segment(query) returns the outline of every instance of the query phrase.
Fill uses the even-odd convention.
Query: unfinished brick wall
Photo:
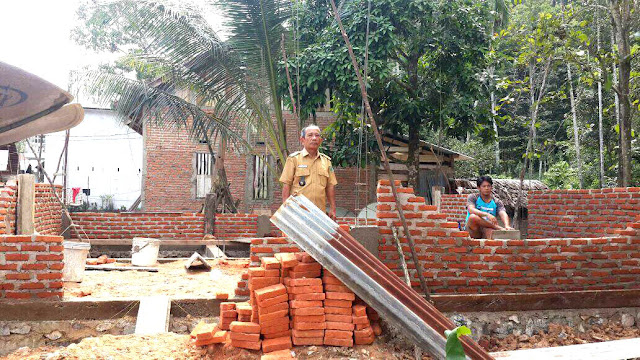
[[[16,222],[16,214],[17,192],[17,186],[13,185],[5,185],[0,188],[0,235],[5,234],[9,235],[11,234],[15,234]]]
[[[640,188],[617,188],[595,189],[536,191],[532,192],[529,202],[529,238],[560,237],[574,238],[583,237],[595,237],[613,234],[615,229],[623,229],[640,214]]]
[[[609,237],[569,239],[557,238],[533,240],[482,240],[470,239],[467,233],[458,231],[457,223],[449,221],[447,214],[437,212],[435,208],[424,203],[424,198],[413,195],[413,189],[399,187],[399,195],[404,208],[410,231],[415,241],[417,254],[431,291],[438,293],[477,293],[636,288],[640,287],[640,237],[638,231],[640,227],[640,218],[635,219],[627,230],[618,230],[618,235]],[[419,287],[418,278],[396,209],[395,201],[388,182],[381,181],[378,186],[378,224],[382,239],[379,247],[381,260],[399,276],[403,276],[396,244],[392,234],[392,227],[397,227],[402,248],[411,276],[412,286]]]
[[[62,271],[63,267],[63,249],[61,236],[31,235],[2,235],[0,239],[0,299],[23,299],[42,298],[61,299],[63,295]]]
[[[466,211],[466,204],[469,194],[441,194],[441,205],[440,212],[447,214],[447,221],[464,221],[466,218],[467,209]]]
[[[217,239],[231,239],[255,237],[257,236],[257,221],[258,215],[252,214],[239,214],[216,214],[214,233]]]
[[[89,239],[130,239],[134,237],[146,237],[168,239],[201,239],[204,235],[204,215],[199,213],[110,213],[88,212],[78,212],[70,214],[75,223],[80,225]],[[77,237],[74,232],[73,237]]]
[[[35,187],[35,230],[41,234],[48,235],[59,235],[62,230],[62,208],[54,193],[54,188],[61,199],[63,190],[61,185],[55,185],[53,189],[49,184],[37,183]]]

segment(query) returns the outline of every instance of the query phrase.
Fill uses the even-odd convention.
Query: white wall
[[[99,195],[113,195],[115,209],[124,206],[128,207],[140,196],[142,170],[143,148],[142,136],[120,122],[112,111],[100,109],[85,109],[85,118],[79,125],[71,129],[69,143],[67,188],[70,194],[73,187],[88,188],[92,191],[88,201],[95,202],[100,207],[102,203]],[[44,157],[46,171],[53,177],[61,152],[64,146],[65,131],[46,135]],[[62,179],[59,175],[55,183],[62,184]]]

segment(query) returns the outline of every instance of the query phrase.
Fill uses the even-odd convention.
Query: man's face
[[[305,136],[300,138],[302,144],[307,151],[317,151],[322,143],[322,138],[319,130],[315,128],[306,129]]]
[[[490,196],[492,192],[492,185],[487,181],[485,181],[480,185],[479,190],[482,196]]]

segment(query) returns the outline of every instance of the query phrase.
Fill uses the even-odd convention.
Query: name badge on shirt
[[[305,165],[298,165],[298,168],[306,168],[309,166]]]

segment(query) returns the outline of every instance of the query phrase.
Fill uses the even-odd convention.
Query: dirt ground
[[[188,298],[213,298],[217,292],[226,292],[233,298],[237,283],[248,266],[250,260],[210,260],[213,269],[209,272],[205,271],[187,271],[184,267],[184,260],[158,264],[158,272],[134,271],[111,271],[89,270],[85,271],[83,281],[79,283],[66,282],[64,286],[65,299],[69,299],[81,297],[92,298],[136,298],[155,295],[165,295],[175,299]],[[103,266],[132,266],[126,263],[103,264]]]
[[[43,347],[34,349],[22,348],[1,359],[10,360],[38,360],[42,359],[53,360],[77,360],[94,359],[98,360],[117,359],[182,359],[186,360],[207,359],[260,360],[260,353],[231,347],[227,344],[223,345],[212,345],[200,348],[195,347],[188,335],[169,333],[153,336],[127,335],[118,336],[108,335],[84,339],[78,343],[63,347]],[[568,326],[551,324],[548,333],[529,336],[523,335],[517,336],[511,335],[502,339],[492,338],[481,341],[488,345],[488,350],[492,352],[520,349],[547,347],[605,341],[618,339],[640,337],[640,331],[637,327],[627,328],[618,325],[596,326],[583,333],[579,333]],[[296,347],[292,350],[296,358],[304,360],[354,359],[406,360],[414,359],[412,347],[402,340],[387,333],[376,339],[374,344],[366,346],[357,346],[353,348],[342,348],[322,346]],[[424,355],[422,360],[428,360],[428,356]]]

